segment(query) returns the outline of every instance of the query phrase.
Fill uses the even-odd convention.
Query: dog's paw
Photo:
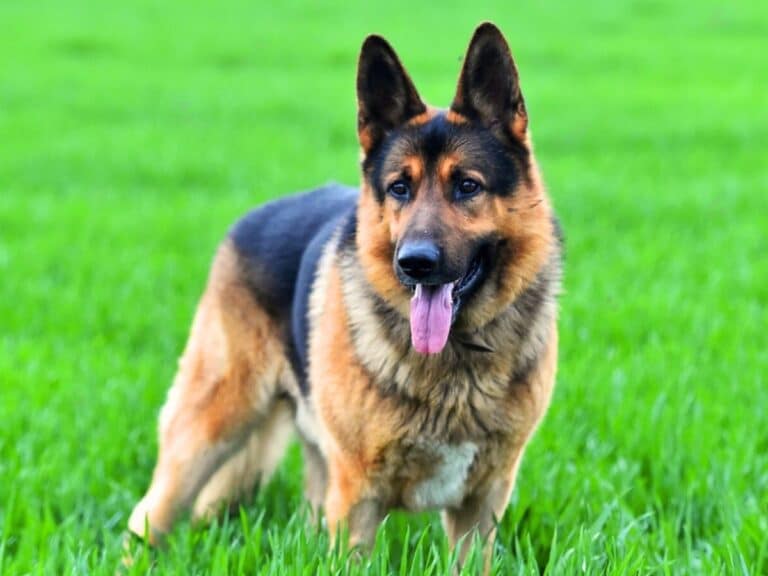
[[[145,501],[141,500],[135,507],[130,516],[128,523],[128,528],[130,532],[141,540],[146,542],[153,546],[161,544],[163,539],[164,532],[160,530],[149,522],[150,514],[150,510]]]
[[[123,576],[135,570],[143,571],[143,568],[149,569],[154,562],[146,540],[131,531],[126,531],[123,536],[122,547],[122,553],[120,563],[115,572],[115,576]]]

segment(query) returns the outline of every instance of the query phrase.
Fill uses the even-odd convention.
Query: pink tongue
[[[412,343],[417,352],[424,354],[436,354],[442,351],[447,341],[451,325],[452,315],[452,293],[453,283],[449,283],[438,286],[426,286],[418,284],[410,305],[410,320]]]

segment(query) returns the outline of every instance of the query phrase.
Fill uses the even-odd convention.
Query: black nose
[[[441,253],[440,249],[437,245],[430,241],[419,240],[406,243],[399,248],[397,255],[397,263],[402,272],[407,276],[416,281],[426,279],[438,269],[441,257]]]

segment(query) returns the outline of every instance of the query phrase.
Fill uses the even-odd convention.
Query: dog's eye
[[[482,185],[476,180],[469,178],[464,178],[457,182],[456,191],[456,199],[467,199],[473,197],[482,191]]]
[[[402,201],[409,199],[410,195],[410,187],[408,183],[402,180],[397,180],[390,185],[388,189],[388,193],[396,199]]]

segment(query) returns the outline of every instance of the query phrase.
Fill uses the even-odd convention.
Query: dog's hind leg
[[[317,446],[308,440],[302,438],[302,442],[304,465],[304,492],[305,498],[310,507],[311,519],[315,525],[320,519],[320,511],[326,497],[328,481],[327,465],[323,456]]]
[[[205,293],[197,310],[190,337],[174,382],[160,416],[158,460],[149,489],[129,518],[129,530],[143,537],[147,526],[150,542],[156,541],[170,529],[177,516],[196,501],[202,489],[221,466],[251,442],[252,434],[269,427],[280,391],[279,382],[289,368],[277,326],[255,299],[242,280],[236,254],[228,242],[217,253]],[[209,494],[224,497],[213,486]]]
[[[249,434],[242,448],[221,465],[197,496],[193,508],[193,518],[207,520],[225,508],[231,508],[247,500],[251,496],[256,485],[266,483],[277,468],[294,431],[293,410],[290,402],[286,399],[277,401],[264,422]]]

